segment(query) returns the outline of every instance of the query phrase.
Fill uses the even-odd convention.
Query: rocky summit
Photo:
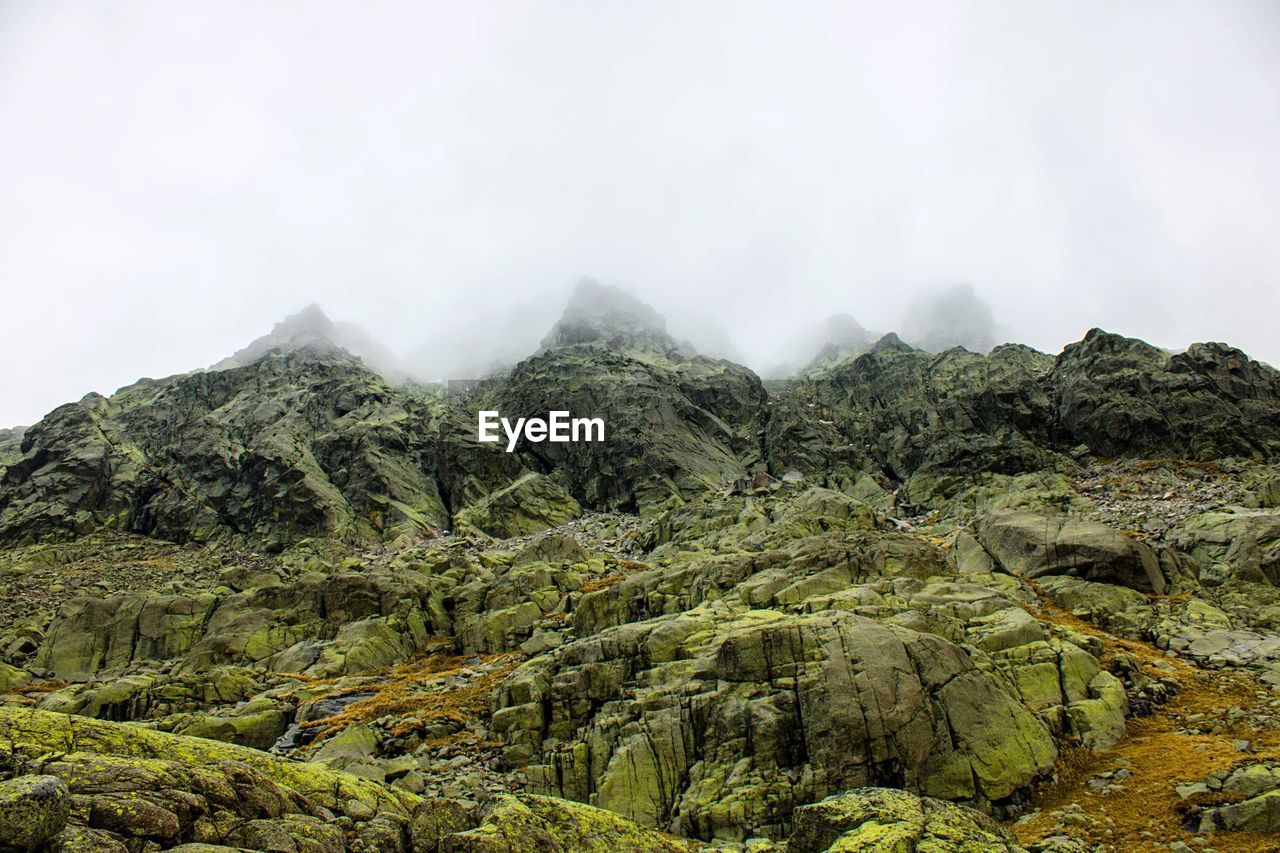
[[[136,384],[60,406],[35,425],[0,434],[0,848],[27,851],[696,851],[985,851],[1276,850],[1280,833],[1280,373],[1223,343],[1202,343],[1176,354],[1096,328],[1055,356],[1018,345],[930,352],[841,319],[829,346],[800,377],[764,383],[749,369],[676,343],[655,310],[608,286],[584,281],[541,347],[509,372],[459,391],[411,382],[380,364],[375,345],[310,308],[212,368]],[[604,442],[520,442],[513,452],[477,439],[478,410],[518,419],[563,410],[605,421]]]

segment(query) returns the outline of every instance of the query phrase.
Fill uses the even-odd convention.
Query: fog
[[[0,278],[4,321],[0,342],[0,426],[33,422],[57,404],[135,381],[215,364],[311,302],[369,332],[380,346],[437,374],[477,371],[540,341],[583,274],[636,293],[665,315],[672,332],[764,371],[788,361],[838,313],[867,330],[927,333],[929,307],[970,287],[995,333],[1054,353],[1095,325],[1177,349],[1197,340],[1225,340],[1270,363],[1280,363],[1280,5],[1270,2],[697,3],[160,3],[0,2]]]

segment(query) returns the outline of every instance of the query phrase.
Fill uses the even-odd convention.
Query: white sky
[[[0,425],[32,422],[61,401],[216,362],[309,301],[367,328],[402,354],[470,325],[475,349],[505,328],[513,305],[540,324],[581,274],[629,287],[671,317],[683,312],[724,325],[751,365],[764,368],[804,324],[844,310],[872,329],[900,328],[913,291],[969,281],[1017,338],[1053,353],[1095,324],[1175,348],[1202,339],[1227,340],[1263,360],[1280,363],[1280,7],[1272,2],[855,3],[649,2],[248,3],[0,1]]]

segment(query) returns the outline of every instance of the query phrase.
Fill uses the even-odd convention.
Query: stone
[[[26,775],[0,781],[0,841],[21,850],[35,850],[59,834],[66,824],[71,807],[71,795],[65,783],[56,776],[42,775]]]
[[[633,851],[637,853],[674,853],[684,849],[656,832],[635,825],[611,812],[577,803],[545,797],[499,795],[485,808],[477,827],[448,836],[446,849],[460,853],[566,853],[587,849],[611,849]]]
[[[979,521],[978,539],[1005,571],[1033,579],[1048,575],[1066,574],[1088,580],[1114,583],[1143,592],[1163,593],[1167,587],[1158,556],[1153,548],[1105,525],[1074,519],[1067,516],[1020,511],[990,513]]]
[[[820,853],[824,851],[883,850],[954,851],[1005,851],[1019,853],[1023,850],[1010,832],[982,813],[957,805],[890,788],[861,788],[797,808],[794,815],[795,828],[787,844],[787,853]]]
[[[409,822],[408,831],[414,850],[423,853],[444,853],[450,838],[478,826],[481,820],[474,805],[469,806],[459,801],[439,798],[431,798],[424,801],[414,812]]]

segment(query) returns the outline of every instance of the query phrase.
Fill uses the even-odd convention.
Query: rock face
[[[21,443],[27,427],[15,427],[17,428],[0,429],[0,476],[3,476],[5,467],[21,458]]]
[[[672,498],[683,499],[738,478],[762,462],[759,433],[763,429],[765,392],[759,378],[743,367],[681,351],[666,334],[661,318],[647,306],[622,293],[592,282],[583,283],[545,344],[543,352],[519,364],[507,380],[496,384],[477,406],[501,411],[505,417],[544,417],[553,409],[604,420],[604,442],[527,444],[526,449],[557,474],[577,500],[590,507],[646,512]]]
[[[571,853],[589,849],[634,851],[638,853],[675,853],[686,848],[666,839],[656,832],[642,828],[609,812],[558,799],[536,796],[517,797],[505,796],[497,798],[488,805],[477,827],[447,837],[445,849],[462,853]]]
[[[508,761],[526,766],[534,789],[603,807],[678,834],[734,840],[785,834],[792,808],[855,787],[886,784],[946,799],[992,804],[1014,797],[1052,767],[1057,755],[1055,735],[1104,749],[1122,736],[1127,703],[1123,687],[1082,648],[1052,639],[1008,594],[1018,582],[990,574],[956,582],[942,553],[916,537],[878,530],[874,512],[858,513],[849,498],[817,490],[786,497],[761,498],[758,513],[738,511],[739,524],[724,526],[724,505],[691,505],[655,521],[657,564],[583,596],[575,608],[574,627],[580,638],[520,666],[499,690],[491,728],[506,738]]]
[[[91,838],[151,840],[167,848],[186,841],[265,849],[254,838],[319,835],[324,849],[346,849],[341,830],[326,827],[336,813],[362,825],[365,836],[378,832],[380,822],[406,821],[418,802],[416,797],[313,765],[295,764],[249,749],[80,718],[7,707],[0,709],[0,730],[13,757],[29,773],[37,773],[48,789],[62,791],[62,822],[67,823],[71,795],[76,799],[67,829],[61,829],[60,839]]]
[[[571,494],[583,504],[598,508],[648,511],[672,497],[687,497],[738,478],[761,461],[758,433],[763,425],[764,390],[757,377],[740,367],[699,357],[677,360],[645,356],[633,351],[603,352],[587,347],[560,347],[521,363],[493,394],[491,407],[510,417],[545,417],[552,408],[602,418],[606,429],[604,442],[546,443],[526,447],[563,478]]]
[[[829,421],[836,435],[799,435],[801,440],[816,447],[819,463],[830,447],[840,447],[852,470],[878,471],[901,483],[911,478],[983,471],[1011,473],[1052,467],[1050,424],[1053,403],[1042,382],[1052,363],[1048,357],[1021,346],[998,347],[989,357],[954,349],[937,356],[899,345],[887,346],[835,365],[812,380],[810,393],[820,421]],[[771,428],[770,458],[788,455],[798,459],[814,456],[790,445],[789,436]],[[798,470],[807,475],[815,474],[812,463]],[[805,393],[794,398],[799,405],[808,406]],[[805,420],[804,412],[783,417]]]
[[[962,651],[939,637],[884,625],[852,614],[822,613],[791,617],[751,610],[731,619],[714,607],[690,611],[677,618],[626,626],[565,647],[554,662],[527,664],[505,687],[494,725],[513,741],[512,758],[525,751],[542,754],[547,763],[531,776],[535,786],[572,799],[588,801],[641,822],[704,838],[778,834],[793,807],[849,787],[887,783],[953,799],[1001,801],[1049,770],[1057,754],[1049,731],[995,679],[976,670]],[[590,706],[608,696],[617,698],[593,713]]]
[[[1173,535],[1174,542],[1197,558],[1201,566],[1200,581],[1207,585],[1218,585],[1229,579],[1280,585],[1280,511],[1237,508],[1232,508],[1225,511],[1209,512],[1188,519]]]
[[[63,608],[37,652],[35,664],[59,678],[82,679],[144,661],[180,661],[181,671],[204,671],[221,664],[255,665],[285,672],[304,672],[317,676],[381,670],[411,655],[425,643],[440,610],[430,590],[399,577],[347,573],[229,595],[171,596],[132,595],[100,599],[76,598]]]
[[[790,397],[776,402],[767,431],[766,452],[775,477],[790,468],[812,477],[881,474],[906,486],[910,500],[922,500],[954,487],[955,477],[987,473],[1011,474],[1069,466],[1064,454],[1087,451],[1101,457],[1140,456],[1209,459],[1238,455],[1260,460],[1274,459],[1280,448],[1280,373],[1222,344],[1197,344],[1184,353],[1171,356],[1144,343],[1095,329],[1055,359],[1020,345],[999,346],[985,356],[954,348],[935,356],[894,341],[881,341],[870,352],[837,362],[802,382]]]
[[[107,399],[94,395],[59,408],[25,433],[22,458],[7,468],[0,489],[0,539],[20,542],[107,527],[183,541],[235,536],[276,547],[311,534],[358,540],[447,528],[451,511],[520,475],[520,460],[473,441],[473,427],[457,421],[436,402],[402,394],[342,352],[305,349],[282,355],[271,354],[247,366],[141,382]]]
[[[1057,420],[1070,442],[1084,444],[1098,456],[1167,455],[1206,460],[1235,455],[1272,459],[1280,448],[1280,372],[1252,360],[1240,351],[1219,343],[1195,344],[1182,354],[1170,355],[1142,342],[1094,329],[1080,342],[1068,345],[1057,359],[1049,378],[1057,393]]]
[[[582,507],[558,482],[544,475],[530,472],[506,486],[467,506],[456,515],[455,524],[460,529],[473,529],[482,533],[500,538],[528,535],[567,523],[581,515]]]

